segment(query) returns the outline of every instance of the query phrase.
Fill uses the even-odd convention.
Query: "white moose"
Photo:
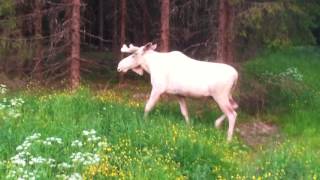
[[[238,78],[238,72],[231,66],[226,64],[200,61],[191,58],[178,51],[166,52],[159,52],[155,51],[157,45],[155,44],[149,43],[141,47],[137,47],[130,44],[129,47],[124,44],[121,49],[121,52],[132,54],[120,61],[117,68],[118,72],[127,72],[128,70],[132,70],[142,76],[144,71],[149,73],[151,78],[152,90],[144,111],[145,118],[148,113],[154,106],[159,99],[161,94],[165,93],[177,95],[180,106],[181,112],[188,124],[189,124],[189,119],[187,107],[185,99],[186,96],[199,97],[211,97],[216,101],[223,113],[215,122],[215,127],[219,127],[227,115],[229,122],[227,140],[231,141],[237,114],[235,110],[238,106],[236,102],[232,99],[231,92]]]

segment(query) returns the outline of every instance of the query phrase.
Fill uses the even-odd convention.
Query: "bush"
[[[240,104],[243,110],[251,114],[254,114],[266,111],[266,110],[281,111],[286,111],[290,110],[292,106],[299,104],[307,105],[310,104],[311,99],[312,95],[311,91],[308,86],[304,84],[303,79],[303,75],[297,67],[289,67],[282,71],[277,73],[278,72],[268,71],[270,70],[260,71],[255,68],[250,69],[243,72],[245,81],[241,82]]]

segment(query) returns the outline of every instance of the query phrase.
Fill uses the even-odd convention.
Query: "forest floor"
[[[27,91],[11,92],[4,86],[0,86],[0,179],[118,179],[315,179],[320,179],[320,129],[320,86],[319,76],[320,62],[320,50],[316,48],[296,48],[291,50],[268,53],[254,60],[245,63],[240,71],[247,84],[242,79],[240,90],[247,93],[236,92],[240,105],[234,140],[230,143],[226,142],[227,121],[220,130],[214,129],[214,120],[221,114],[214,101],[207,99],[187,99],[192,123],[189,127],[184,121],[175,96],[164,95],[147,119],[143,119],[144,105],[150,91],[150,84],[144,80],[128,80],[121,85],[113,84],[100,85],[96,84],[81,88],[77,92],[61,91]],[[253,91],[260,96],[259,100],[252,95]]]

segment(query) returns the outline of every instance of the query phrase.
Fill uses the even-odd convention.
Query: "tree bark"
[[[235,59],[234,58],[234,36],[235,38],[234,31],[234,16],[235,18],[234,12],[235,14],[234,7],[232,6],[230,6],[229,11],[229,16],[228,20],[229,22],[228,31],[227,46],[227,53],[226,57],[227,61],[226,63],[230,64],[234,63]]]
[[[165,52],[169,51],[169,37],[170,33],[169,30],[170,12],[170,0],[162,0],[161,3],[161,32],[160,47],[160,51]]]
[[[72,5],[71,22],[71,31],[70,29],[71,36],[71,48],[70,67],[70,84],[72,89],[75,89],[79,87],[80,83],[80,0],[72,0],[73,6]]]
[[[233,12],[233,8],[228,1],[229,0],[220,0],[219,9],[219,19],[218,32],[218,36],[217,51],[216,58],[218,62],[227,63],[232,63],[233,61],[233,46],[232,48],[233,40]]]
[[[143,23],[142,27],[143,31],[143,36],[142,43],[144,44],[149,42],[150,40],[149,35],[148,26],[151,22],[151,18],[148,10],[148,6],[146,0],[142,0],[141,4],[143,11]]]
[[[126,26],[127,10],[127,1],[125,0],[120,0],[120,42],[119,42],[121,47],[124,43],[125,45],[126,37]],[[120,73],[119,78],[119,82],[120,84],[123,83],[124,79],[124,74],[122,73]],[[120,55],[119,60],[123,58],[123,54],[121,52]]]
[[[146,9],[144,9],[143,12],[143,20],[142,24],[143,22],[143,28],[142,26],[143,31],[143,35],[142,39],[143,38],[142,40],[143,44],[147,43],[149,39],[148,34],[147,22]]]
[[[36,13],[34,24],[34,28],[36,40],[35,56],[34,61],[34,67],[33,74],[36,80],[38,80],[40,83],[43,79],[43,75],[42,74],[43,70],[43,66],[42,62],[43,58],[43,54],[42,37],[42,16],[41,9],[42,11],[43,1],[41,0],[35,0],[35,15]]]
[[[103,40],[104,36],[104,1],[106,0],[99,0],[99,35],[102,39],[100,39],[99,46],[100,50],[102,50],[104,45],[103,44],[102,38]]]
[[[120,0],[120,7],[121,5],[120,10],[120,46],[121,46],[125,43],[126,39],[126,24],[127,8],[127,1],[125,0]]]
[[[118,36],[118,0],[113,0],[113,27],[112,44],[112,49],[114,57],[119,57],[119,53]]]

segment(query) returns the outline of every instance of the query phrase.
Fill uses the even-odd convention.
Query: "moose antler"
[[[131,44],[130,43],[129,47],[125,44],[124,43],[121,49],[121,52],[126,53],[133,53],[139,49],[140,48],[135,46]]]

